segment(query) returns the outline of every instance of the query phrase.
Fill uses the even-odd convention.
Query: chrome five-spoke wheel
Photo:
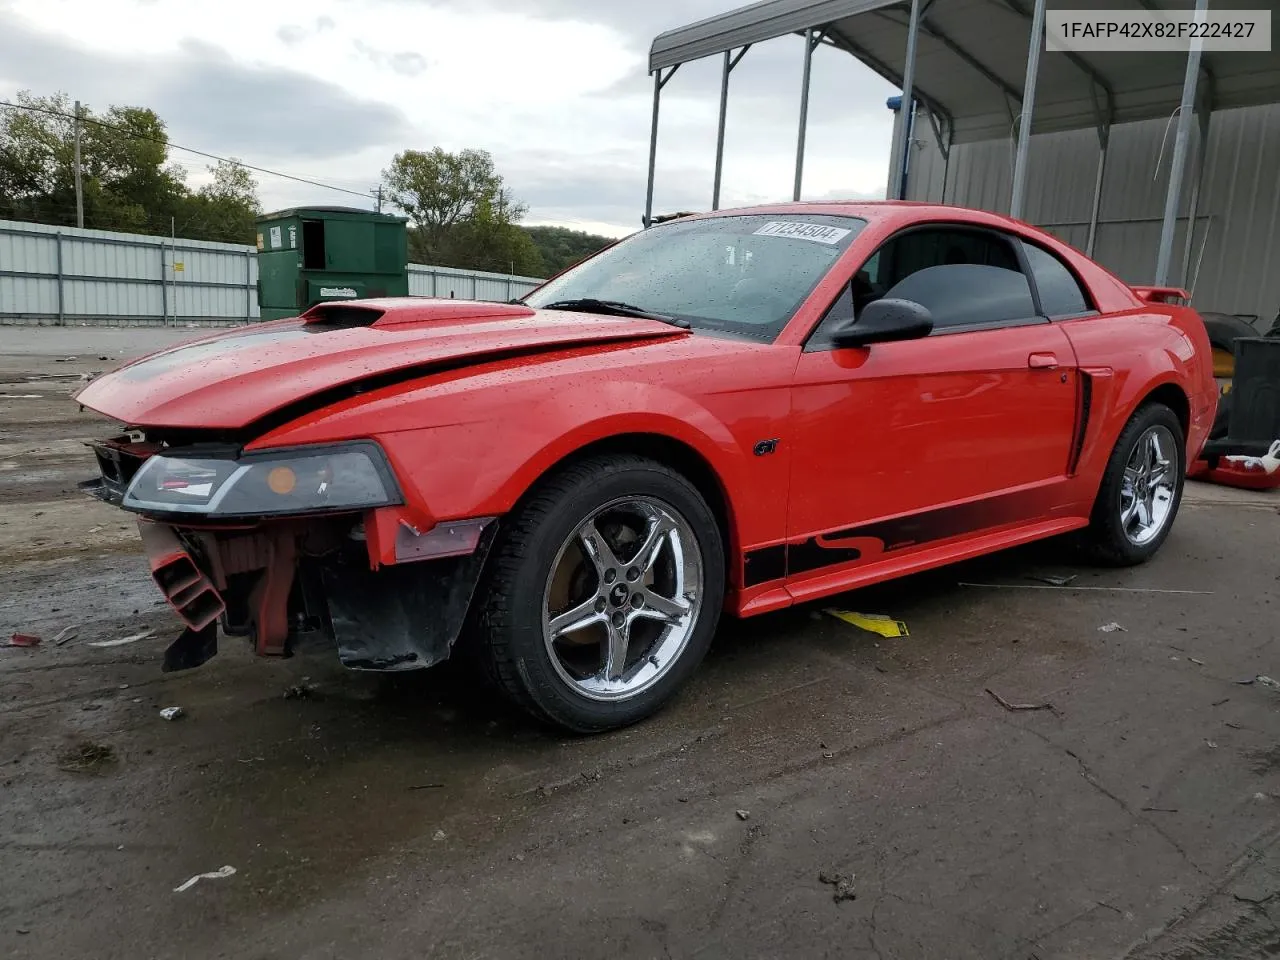
[[[504,522],[493,549],[479,609],[481,663],[500,689],[531,714],[572,732],[596,732],[618,728],[651,717],[689,680],[712,642],[725,594],[726,561],[719,521],[697,484],[670,465],[635,453],[602,453],[567,465],[544,480]]]
[[[1147,544],[1162,532],[1169,520],[1174,502],[1179,461],[1172,432],[1161,423],[1149,427],[1141,434],[1134,446],[1125,467],[1120,490],[1120,520],[1125,536],[1134,544],[1140,546]]]
[[[690,523],[671,505],[649,496],[615,499],[592,512],[562,543],[546,581],[542,614],[543,637],[555,672],[581,695],[597,701],[619,700],[636,696],[660,680],[681,656],[697,621],[703,599],[703,559]]]

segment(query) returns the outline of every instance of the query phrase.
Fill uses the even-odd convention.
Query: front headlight
[[[370,442],[356,442],[332,446],[263,451],[235,458],[212,455],[201,451],[176,449],[147,458],[132,480],[121,502],[124,509],[150,513],[183,513],[237,517],[360,510],[403,502],[380,447]]]

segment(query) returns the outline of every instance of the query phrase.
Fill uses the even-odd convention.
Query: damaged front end
[[[496,529],[494,517],[440,523],[407,507],[381,448],[371,440],[247,453],[236,444],[136,432],[93,444],[101,476],[80,486],[89,494],[136,513],[153,578],[186,628],[165,653],[166,672],[203,665],[216,653],[219,626],[225,635],[248,637],[259,656],[288,656],[303,644],[318,640],[335,644],[342,664],[356,670],[424,669],[447,658],[460,633]]]

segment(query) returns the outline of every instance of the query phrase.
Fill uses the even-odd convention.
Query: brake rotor
[[[575,550],[566,553],[554,574],[548,596],[548,606],[551,611],[562,612],[581,602],[594,593],[596,576],[593,566],[588,562],[580,544],[575,544]],[[640,536],[630,527],[617,521],[599,525],[600,532],[615,553],[625,552],[626,548],[638,540]],[[601,642],[596,628],[586,628],[560,638],[557,642],[572,646],[595,646]]]

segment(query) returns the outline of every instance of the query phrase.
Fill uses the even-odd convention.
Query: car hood
[[[80,404],[130,426],[222,430],[241,429],[299,402],[333,391],[335,400],[360,387],[379,386],[448,369],[558,349],[688,335],[659,321],[530,309],[519,305],[416,300],[326,305],[297,318],[240,328],[158,352],[127,364],[90,383],[75,398]]]

